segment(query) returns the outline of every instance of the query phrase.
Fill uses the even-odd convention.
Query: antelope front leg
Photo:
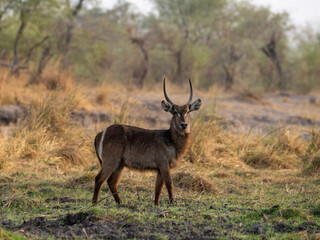
[[[159,206],[160,193],[161,193],[164,183],[164,181],[161,175],[160,170],[159,172],[158,170],[156,179],[155,194],[155,202],[154,202],[156,206]]]
[[[172,191],[173,185],[170,173],[170,169],[168,168],[166,169],[162,169],[160,170],[161,176],[162,177],[164,181],[168,192],[169,198],[170,203],[173,203],[174,201],[174,197]]]

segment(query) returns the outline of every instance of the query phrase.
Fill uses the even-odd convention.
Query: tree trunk
[[[78,4],[72,12],[72,17],[68,20],[67,25],[67,29],[65,38],[65,42],[62,51],[62,58],[60,67],[63,69],[66,69],[68,65],[68,54],[70,49],[70,45],[72,37],[73,36],[72,33],[74,26],[74,18],[79,14],[77,13],[81,10],[83,3],[84,0],[79,0]]]
[[[148,72],[148,64],[149,58],[147,49],[145,47],[144,43],[144,39],[132,36],[131,39],[132,43],[137,44],[143,56],[143,60],[141,61],[139,66],[135,68],[133,73],[133,77],[135,80],[136,87],[143,88],[145,78]]]
[[[283,73],[279,58],[276,50],[276,43],[277,43],[273,34],[269,43],[265,46],[260,49],[272,62],[276,68],[277,73],[279,78],[278,85],[279,88],[282,94],[286,89],[287,87],[286,79]]]
[[[180,50],[175,53],[176,60],[176,64],[177,68],[175,76],[175,81],[180,82],[182,81],[182,50]]]
[[[223,65],[223,67],[225,71],[225,90],[227,91],[232,89],[234,82],[234,77],[232,73],[233,72],[229,70],[227,66]]]
[[[18,47],[19,41],[26,26],[26,22],[22,19],[22,21],[19,27],[14,44],[14,59],[11,68],[11,74],[17,74],[18,76],[20,68],[18,67],[19,62],[18,51]]]

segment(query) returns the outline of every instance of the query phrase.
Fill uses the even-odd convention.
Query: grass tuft
[[[196,191],[197,192],[204,192],[219,193],[221,192],[213,183],[206,179],[195,174],[188,173],[182,172],[177,173],[173,174],[173,180],[176,186],[183,189]]]
[[[307,149],[305,154],[301,157],[304,164],[304,169],[303,167],[302,174],[305,175],[320,175],[320,129],[316,129],[314,127],[311,131],[311,138],[308,144]]]
[[[28,85],[41,85],[45,86],[46,89],[51,91],[54,90],[70,90],[74,88],[74,81],[71,73],[66,71],[61,71],[57,64],[52,66],[50,66],[40,75],[37,73],[31,73],[31,77],[30,75],[28,82]]]
[[[320,155],[319,153],[313,156],[310,156],[306,158],[304,158],[304,162],[307,162],[305,168],[304,166],[303,173],[305,175],[320,175]]]
[[[60,148],[56,149],[55,153],[55,157],[56,156],[64,161],[69,163],[78,165],[79,164],[84,164],[86,163],[86,159],[80,154],[78,150],[78,146],[74,146],[68,145],[70,146],[64,146]]]
[[[47,132],[55,134],[62,134],[66,132],[70,127],[73,123],[70,118],[71,112],[77,107],[77,103],[72,95],[66,95],[52,94],[47,98],[43,100],[38,101],[34,101],[31,106],[25,119],[21,122],[20,126],[20,130],[25,128],[31,131],[38,129],[43,129]]]
[[[244,155],[240,159],[245,162],[248,165],[256,169],[264,169],[268,168],[275,169],[287,169],[291,167],[280,159],[279,159],[277,155],[275,153],[271,152],[266,149],[266,150],[259,149],[259,150],[255,149],[254,150],[250,150],[246,151]]]
[[[248,89],[243,89],[238,92],[237,91],[236,99],[244,101],[247,101],[257,103],[265,103],[265,101],[259,96],[253,92]]]
[[[92,150],[87,146],[91,145],[90,136],[86,135],[84,130],[70,118],[71,112],[76,108],[78,103],[77,98],[74,94],[70,94],[55,92],[43,100],[35,100],[31,105],[27,111],[26,117],[21,121],[12,133],[12,136],[7,136],[7,139],[0,139],[0,145],[2,148],[0,155],[4,157],[0,163],[1,168],[10,167],[7,165],[15,166],[21,163],[33,165],[35,169],[45,169],[49,171],[50,167],[56,168],[58,165],[61,172],[68,172],[79,167],[89,165],[88,159],[92,159]]]
[[[80,176],[71,178],[67,183],[68,188],[69,187],[73,187],[83,185],[90,185],[90,188],[95,176],[92,171],[88,173],[83,174]]]
[[[214,106],[211,110],[206,109],[198,115],[193,121],[193,129],[191,145],[185,157],[186,161],[193,163],[206,163],[210,165],[223,166],[228,168],[236,166],[245,169],[249,167],[257,169],[290,169],[298,167],[301,160],[299,156],[305,152],[305,143],[300,139],[297,132],[282,128],[274,130],[265,136],[255,135],[250,132],[247,134],[234,133],[232,127],[222,119],[215,116]],[[227,132],[223,127],[227,126]],[[209,115],[204,114],[209,111]]]

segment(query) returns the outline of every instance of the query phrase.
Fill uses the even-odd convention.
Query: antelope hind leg
[[[156,206],[159,206],[159,202],[160,196],[164,183],[164,181],[159,171],[158,171],[156,179],[155,192],[155,202],[154,202]]]
[[[110,176],[107,181],[111,192],[112,192],[114,198],[117,203],[120,204],[122,202],[120,196],[118,192],[117,186],[120,179],[123,168],[123,166],[121,166],[113,172]]]
[[[102,168],[98,174],[95,179],[95,182],[94,193],[92,201],[93,204],[97,204],[98,198],[102,185],[106,178],[108,178],[112,172],[112,170],[111,169],[103,168],[102,166]]]

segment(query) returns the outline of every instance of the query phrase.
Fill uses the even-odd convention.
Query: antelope
[[[124,167],[131,169],[143,171],[146,170],[153,170],[157,172],[155,188],[155,197],[154,204],[159,206],[159,200],[162,189],[165,183],[168,192],[170,204],[174,202],[174,197],[172,191],[173,185],[170,170],[175,167],[184,154],[190,142],[190,131],[189,116],[190,112],[200,109],[201,103],[200,98],[192,103],[193,92],[191,80],[189,78],[190,92],[190,97],[186,104],[181,106],[174,103],[170,100],[166,92],[165,79],[163,80],[163,90],[165,99],[161,103],[163,110],[172,114],[169,130],[151,130],[120,124],[111,125],[102,132],[98,133],[94,142],[95,150],[101,166],[101,170],[97,175],[95,179],[94,193],[92,203],[96,205],[102,184],[106,180],[116,202],[120,205],[121,201],[117,188],[118,183],[120,179],[122,171]]]

